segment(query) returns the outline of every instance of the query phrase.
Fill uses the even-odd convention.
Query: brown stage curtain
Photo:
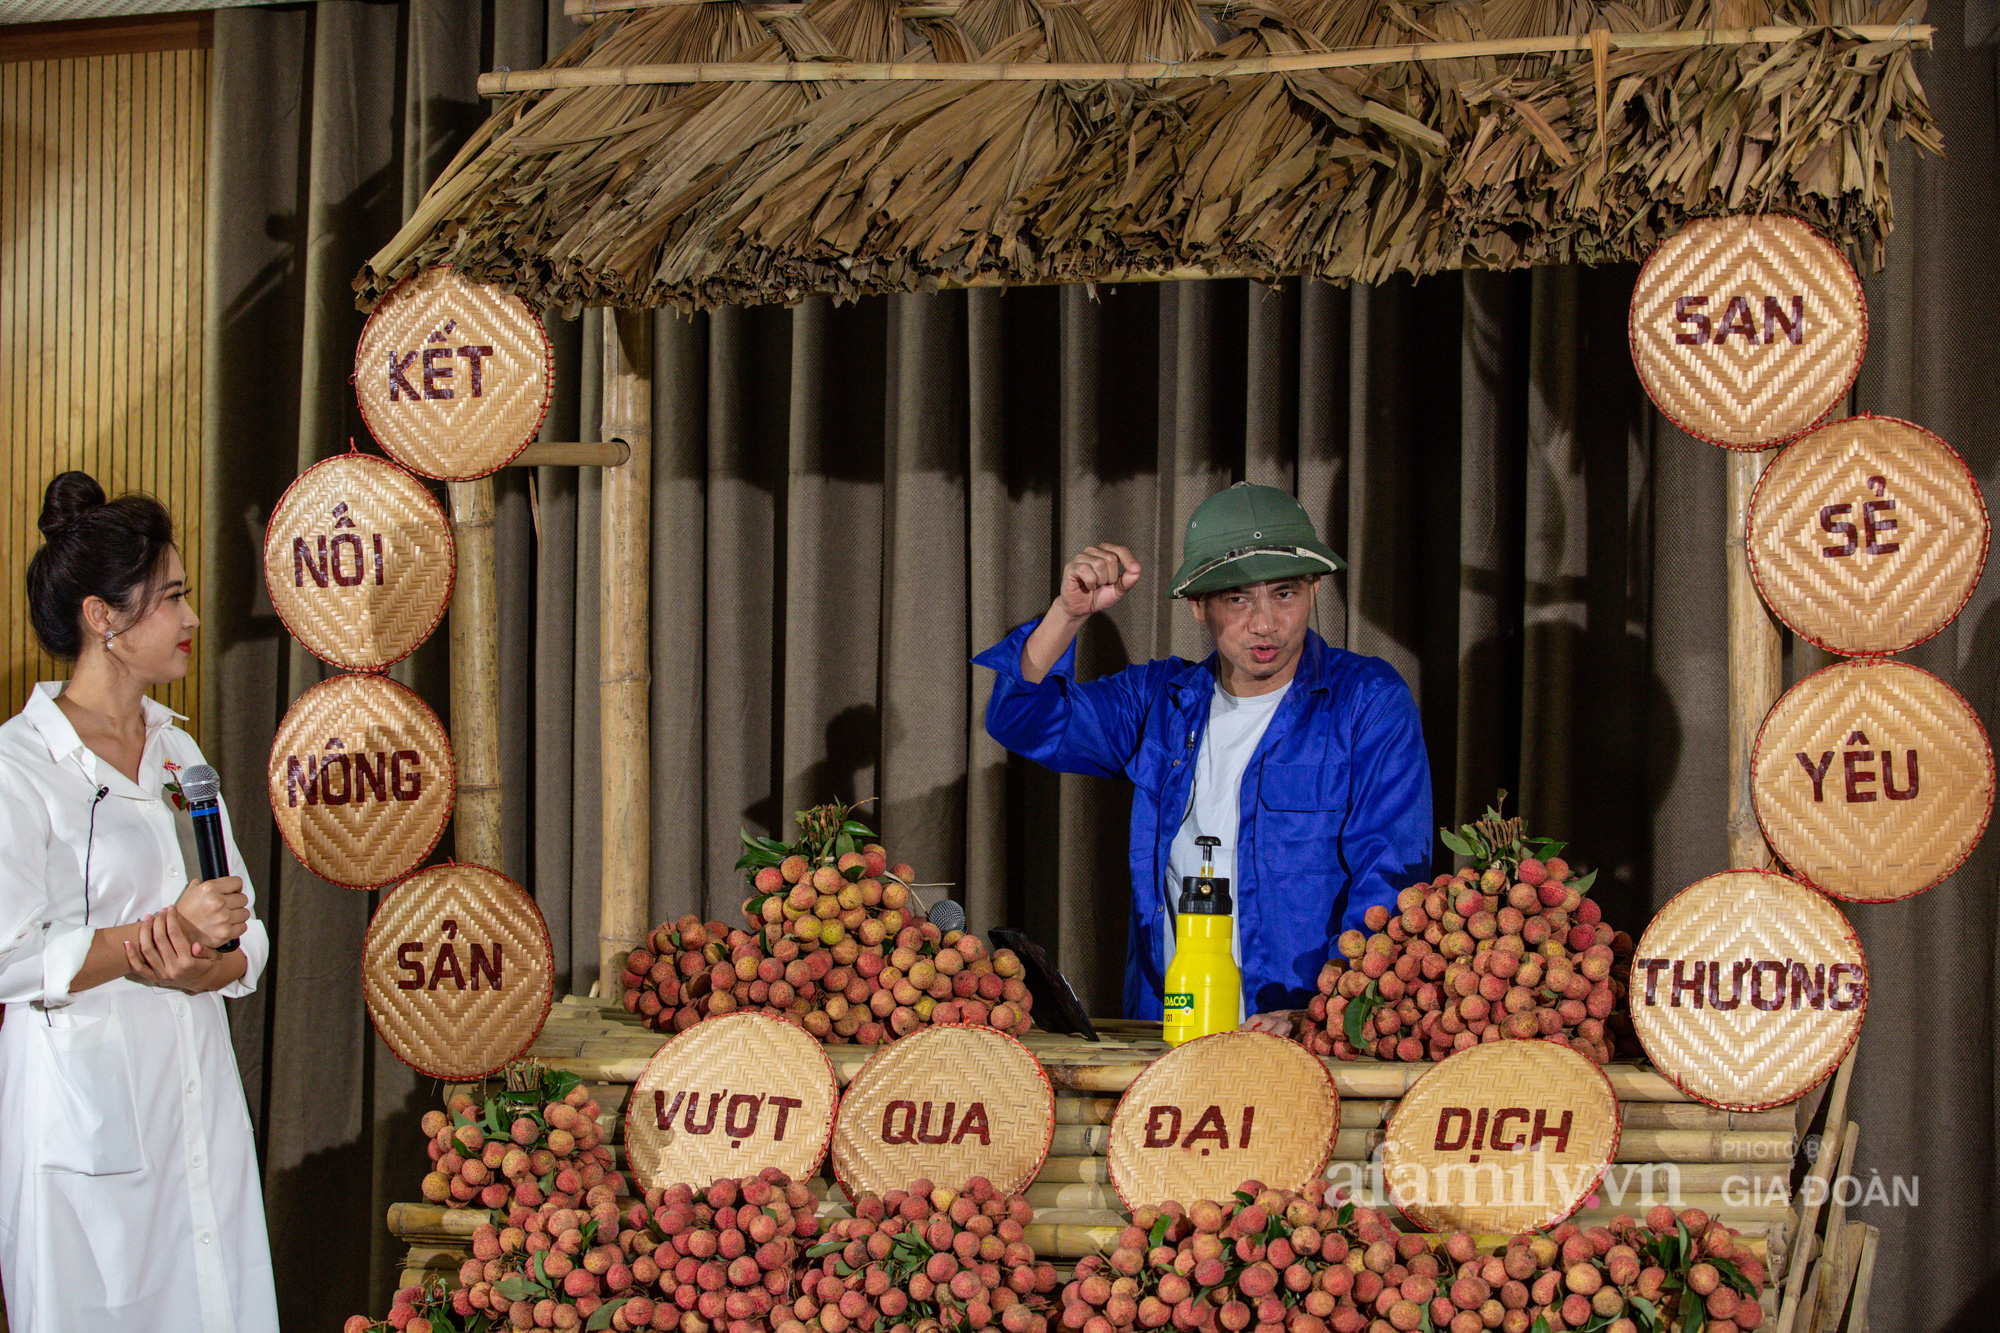
[[[1636,931],[1659,902],[1724,863],[1723,455],[1665,426],[1638,391],[1623,336],[1631,269],[1551,269],[1339,290],[1293,282],[1271,291],[1235,282],[991,291],[656,318],[653,603],[653,915],[733,912],[738,828],[788,834],[790,812],[834,796],[865,796],[893,852],[964,898],[976,927],[1016,924],[1052,946],[1094,1011],[1115,1008],[1124,949],[1126,789],[1012,760],[983,734],[988,677],[966,658],[1045,607],[1063,559],[1090,540],[1131,544],[1148,568],[1137,593],[1083,635],[1085,672],[1199,647],[1191,620],[1161,592],[1192,505],[1237,478],[1293,487],[1354,568],[1324,589],[1318,627],[1331,642],[1392,661],[1421,702],[1441,823],[1473,818],[1497,791],[1596,867],[1610,918]],[[209,250],[204,741],[241,807],[254,807],[275,722],[322,669],[283,634],[257,576],[262,523],[302,468],[365,437],[346,381],[358,329],[347,280],[393,231],[484,109],[472,89],[481,68],[536,66],[568,27],[542,0],[323,1],[216,13]],[[286,1327],[334,1329],[346,1313],[383,1310],[400,1253],[382,1226],[387,1203],[414,1197],[424,1160],[414,1122],[438,1095],[381,1047],[366,1023],[356,963],[372,901],[302,872],[261,821],[246,818],[240,837],[277,947],[263,991],[233,1008],[239,1058],[259,1131]],[[1957,875],[1917,902],[1854,910],[1875,967],[1854,1098],[1865,1171],[1921,1176],[1919,1208],[1857,1208],[1884,1231],[1875,1290],[1881,1318],[1905,1330],[1983,1329],[1995,1292],[1995,839]],[[596,703],[597,475],[547,468],[503,473],[498,491],[508,872],[531,887],[550,922],[566,991],[595,981],[598,857]],[[1899,228],[1888,271],[1870,283],[1874,337],[1854,407],[1909,415],[1958,445],[1989,492],[2000,496],[2000,300],[1988,271],[2000,241],[1992,6],[1934,6],[1941,42],[1921,66],[1953,159],[1898,167]],[[1911,656],[1956,683],[1992,723],[2000,617],[1989,578],[1956,625]],[[594,437],[596,316],[552,321],[561,385],[545,438]],[[442,635],[398,673],[445,707]]]

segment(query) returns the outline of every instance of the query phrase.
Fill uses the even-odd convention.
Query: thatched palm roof
[[[662,7],[608,13],[550,67],[575,80],[648,77],[632,67],[703,62],[762,67],[832,61],[1005,65],[1154,62],[1154,78],[926,79],[602,84],[511,93],[356,283],[364,306],[418,267],[444,262],[551,304],[700,307],[935,288],[1207,273],[1370,280],[1401,272],[1637,258],[1690,215],[1779,210],[1806,218],[1869,263],[1891,228],[1887,149],[1900,136],[1931,152],[1942,147],[1908,50],[1922,0],[1643,0],[1601,5],[1554,0],[980,0],[905,8],[900,0],[808,0],[801,6],[649,1]],[[1285,57],[1332,66],[1314,53],[1586,33],[1595,26],[1614,34],[1679,33],[1696,45],[1649,47],[1598,39],[1596,48],[1185,78],[1188,62]],[[1750,24],[1813,25],[1791,40],[1746,42],[1706,30]],[[1846,29],[1878,24],[1876,41]]]

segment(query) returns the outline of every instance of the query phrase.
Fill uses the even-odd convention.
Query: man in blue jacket
[[[1219,837],[1214,873],[1231,879],[1236,895],[1235,952],[1253,1025],[1280,1032],[1313,992],[1317,975],[1341,931],[1360,927],[1366,909],[1429,877],[1432,810],[1428,763],[1414,700],[1398,673],[1384,661],[1333,648],[1309,627],[1319,577],[1345,565],[1320,539],[1301,504],[1283,490],[1241,483],[1205,500],[1190,519],[1171,596],[1185,598],[1215,646],[1206,660],[1156,659],[1086,683],[1074,678],[1074,640],[1085,619],[1118,603],[1142,574],[1130,549],[1107,543],[1088,547],[1067,564],[1050,610],[973,660],[999,674],[987,710],[988,733],[1009,749],[1059,771],[1129,778],[1135,785],[1130,834],[1132,913],[1123,1005],[1129,1018],[1161,1018],[1164,973],[1174,945],[1173,913],[1182,879],[1200,868],[1199,836]]]

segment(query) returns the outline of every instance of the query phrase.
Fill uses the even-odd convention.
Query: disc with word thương
[[[1225,1200],[1245,1180],[1256,1179],[1275,1189],[1299,1190],[1325,1170],[1339,1129],[1341,1103],[1328,1068],[1298,1044],[1266,1033],[1234,1030],[1201,1037],[1173,1049],[1148,1065],[1121,1097],[1110,1127],[1107,1169],[1117,1193],[1130,1209],[1170,1201]]]
[[[403,659],[431,636],[449,604],[455,576],[455,548],[450,524],[427,487],[392,461],[354,452],[317,463],[294,481],[271,514],[264,542],[264,574],[272,602],[286,628],[317,656],[347,671],[376,671]]]
[[[1677,895],[1649,923],[1633,957],[1629,1001],[1636,1033],[1649,1058],[1666,1078],[1697,1100],[1727,1111],[1758,1111],[1790,1103],[1820,1083],[1837,1067],[1857,1039],[1867,1004],[1867,964],[1859,939],[1837,905],[1805,885],[1769,871],[1735,870],[1703,878]]]
[[[1852,266],[1834,244],[1801,220],[1777,215],[1741,215],[1694,220],[1659,244],[1640,271],[1630,305],[1628,334],[1635,366],[1648,396],[1673,423],[1697,438],[1734,449],[1761,449],[1795,437],[1822,421],[1836,408],[1857,376],[1867,341],[1866,299]]]
[[[992,1028],[970,1025],[941,1025],[920,1030],[877,1050],[847,1084],[836,1118],[831,1159],[834,1172],[851,1198],[863,1190],[880,1194],[922,1178],[954,1189],[973,1176],[984,1176],[1003,1194],[1018,1194],[1034,1179],[1047,1155],[1053,1133],[1054,1091],[1042,1067],[1019,1041]]]
[[[1961,865],[1984,834],[1995,800],[1995,769],[1991,746],[1978,715],[1960,693],[1926,671],[1892,659],[1866,658],[1833,664],[1799,682],[1775,703],[1758,733],[1751,766],[1753,804],[1766,841],[1796,876],[1833,897],[1860,902],[1886,902],[1914,896],[1935,885]]]
[[[734,1013],[702,1022],[672,1038],[658,1050],[635,1084],[625,1113],[628,1161],[641,1188],[687,1183],[698,1188],[724,1177],[744,1177],[774,1166],[796,1181],[812,1177],[825,1159],[839,1093],[835,1071],[821,1044],[801,1028],[763,1013]]]
[[[1412,1221],[1429,1230],[1460,1228],[1478,1233],[1507,1234],[1550,1226],[1575,1211],[1597,1186],[1616,1155],[1622,1125],[1616,1094],[1603,1070],[1584,1055],[1546,1040],[1510,1040],[1478,1044],[1450,1056],[1420,1078],[1398,1105],[1384,1131],[1383,1175],[1392,1200]]]
[[[398,1059],[428,1077],[456,1082],[485,1078],[526,1052],[539,1034],[552,1004],[554,977],[552,945],[542,914],[523,888],[495,870],[471,864],[451,864],[427,868],[396,886],[382,901],[370,923],[364,945],[363,992],[372,1024]]]
[[[365,324],[355,352],[354,383],[359,408],[370,432],[395,459],[415,473],[440,480],[467,480],[488,475],[513,460],[538,433],[549,406],[553,381],[553,356],[543,323],[521,298],[503,288],[466,279],[450,267],[424,269],[385,294]]]

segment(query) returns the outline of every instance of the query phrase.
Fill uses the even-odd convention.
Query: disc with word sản
[[[455,767],[449,738],[434,712],[415,692],[384,675],[352,674],[332,677],[308,689],[292,704],[274,736],[268,771],[269,796],[275,821],[291,853],[313,874],[347,888],[370,889],[393,883],[413,871],[435,848],[449,820],[455,797]]]
[[[672,1038],[659,1049],[635,1083],[626,1111],[626,1144],[629,1164],[641,1189],[684,1182],[700,1189],[719,1178],[748,1176],[775,1166],[793,1180],[810,1179],[825,1159],[839,1093],[836,1075],[822,1045],[801,1028],[769,1015],[745,1012],[708,1019]]]
[[[1794,880],[1767,870],[1733,870],[1701,879],[1674,897],[1648,925],[1632,960],[1629,1003],[1637,1036],[1655,1067],[1677,1087],[1699,1101],[1725,1111],[1760,1111],[1791,1103],[1829,1076],[1856,1041],[1867,1005],[1867,964],[1859,939],[1836,903]]]
[[[292,483],[272,513],[264,543],[264,574],[273,605],[288,630],[313,654],[350,672],[382,670],[405,657],[431,636],[449,604],[455,577],[455,548],[450,523],[424,483],[393,462],[352,451],[314,465]]]
[[[1003,1194],[1017,1194],[1033,1181],[1049,1151],[1054,1125],[1054,1092],[1046,1073],[1025,1047],[1013,1037],[984,1026],[951,1024],[922,1029],[877,1050],[846,1085],[835,1122],[831,1158],[832,1169],[851,1199],[864,1191],[880,1194],[922,1178],[953,1187],[974,1176],[984,1176]]]
[[[1340,1100],[1328,1068],[1297,1043],[1265,1033],[1238,1030],[1207,1035],[1174,1048],[1147,1066],[1121,1097],[1108,1136],[1107,1169],[1114,1187],[1129,1209],[1170,1201],[1225,1200],[1245,1180],[1256,1179],[1275,1189],[1298,1190],[1321,1174],[1330,1158],[1340,1122]]]
[[[1990,743],[1977,713],[1956,690],[1929,673],[1900,661],[1872,658],[1836,663],[1802,680],[1778,700],[1759,729],[1751,766],[1753,804],[1766,841],[1796,876],[1829,895],[1849,901],[1886,902],[1914,896],[1935,885],[1960,866],[1984,834],[1995,800],[1995,767]]]
[[[1815,645],[1843,656],[1899,653],[1933,636],[1961,612],[1984,568],[1991,526],[1980,489],[1962,458],[1942,438],[1907,421],[1866,415],[1832,422],[1791,443],[1767,468],[1752,497],[1746,527],[1750,570],[1767,604],[1786,625]]]
[[[1628,334],[1635,367],[1646,392],[1663,414],[1691,436],[1733,449],[1760,449],[1794,438],[1825,419],[1840,403],[1858,373],[1867,340],[1867,313],[1864,293],[1852,266],[1834,244],[1801,220],[1777,215],[1743,215],[1694,220],[1658,245],[1637,276],[1629,313]]]
[[[538,433],[549,406],[553,381],[553,355],[542,321],[520,297],[496,285],[474,282],[442,265],[415,274],[384,295],[365,324],[355,352],[354,382],[359,409],[372,435],[398,461],[415,473],[440,480],[467,480],[487,475],[511,462]]]
[[[471,864],[450,864],[428,868],[400,883],[383,899],[370,923],[364,944],[363,992],[372,1024],[397,1058],[427,1077],[460,1082],[486,1078],[526,1052],[540,1033],[552,1004],[554,985],[553,949],[543,917],[527,891],[497,871]]]
[[[1391,1198],[1409,1219],[1428,1230],[1461,1229],[1484,1234],[1508,1234],[1551,1226],[1581,1207],[1616,1157],[1621,1125],[1617,1096],[1602,1068],[1580,1053],[1549,1041],[1529,1039],[1483,1043],[1453,1054],[1422,1076],[1402,1099],[1384,1131],[1383,1176]]]

